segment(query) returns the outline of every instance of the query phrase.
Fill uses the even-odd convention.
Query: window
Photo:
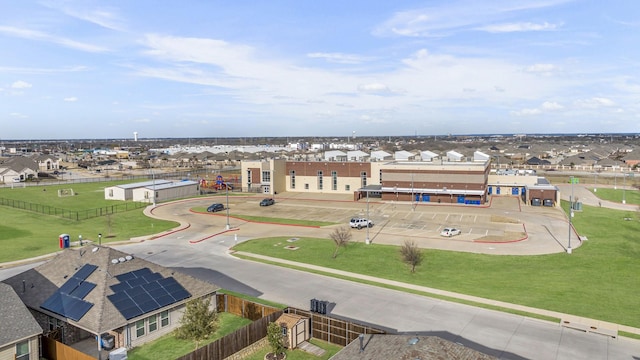
[[[157,321],[157,315],[153,315],[149,317],[148,318],[148,329],[149,333],[153,332],[153,331],[157,330],[158,326]]]
[[[63,321],[53,317],[48,317],[48,320],[49,330],[55,330],[63,327]]]
[[[365,172],[361,172],[361,187],[366,187],[367,185],[367,173]]]
[[[145,199],[149,199],[150,197],[150,193],[147,191],[144,192],[144,197]]]
[[[161,326],[162,327],[164,327],[169,325],[169,312],[170,311],[166,310],[160,313],[160,317],[161,321],[160,320]]]
[[[251,178],[252,174],[251,170],[247,170],[247,186],[249,190],[251,187]]]
[[[136,337],[139,337],[144,336],[145,332],[145,321],[143,318],[142,320],[138,320],[136,323]]]
[[[317,174],[317,189],[319,190],[323,190],[323,173],[322,171],[318,171]]]
[[[287,327],[285,326],[281,326],[282,336],[287,336]]]
[[[270,183],[271,181],[271,172],[269,171],[262,171],[262,183]]]
[[[306,189],[304,190],[309,190],[309,184],[307,184],[309,183],[305,184],[304,188]]]
[[[346,184],[348,185],[345,185],[345,191],[350,191],[350,185]]]
[[[332,190],[337,190],[338,185],[337,184],[338,176],[337,178],[337,173],[336,171],[332,171],[331,173],[332,181]]]
[[[111,197],[115,196],[113,194],[113,189],[109,189],[109,195],[107,196]]]
[[[28,360],[30,357],[29,341],[25,339],[25,341],[17,343],[16,346],[16,355],[15,359],[18,360]]]
[[[295,189],[295,172],[296,171],[292,170],[290,172],[290,187],[291,189]]]

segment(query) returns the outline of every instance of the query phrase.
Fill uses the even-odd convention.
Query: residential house
[[[39,337],[42,333],[42,328],[34,318],[13,288],[6,284],[0,282],[0,317],[1,321],[0,330],[0,359],[23,360],[37,360],[40,358],[39,345]]]
[[[491,360],[497,358],[465,346],[459,343],[454,342],[435,336],[394,335],[372,334],[363,334],[334,355],[330,360],[377,360],[400,359],[458,359]]]
[[[0,181],[7,183],[14,182],[14,179],[18,179],[18,181],[23,181],[30,179],[37,178],[39,167],[37,162],[31,158],[24,156],[13,156],[4,159],[0,164]]]
[[[34,315],[35,319],[46,332],[53,331],[59,334],[59,341],[68,345],[84,340],[111,337],[115,347],[135,347],[169,333],[178,327],[187,302],[192,299],[214,297],[219,287],[182,273],[105,246],[86,246],[79,248],[67,248],[45,263],[5,280]]]

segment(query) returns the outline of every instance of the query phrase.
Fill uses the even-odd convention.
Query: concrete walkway
[[[437,295],[467,301],[509,309],[548,317],[552,317],[561,319],[561,325],[589,332],[602,334],[608,336],[617,337],[618,330],[634,334],[640,335],[640,329],[608,322],[571,315],[553,311],[541,309],[463,294],[390,280],[329,268],[255,254],[238,251],[230,253],[233,255],[239,255],[295,267],[305,269],[361,280],[369,282],[388,285],[403,289],[415,290],[423,293]]]

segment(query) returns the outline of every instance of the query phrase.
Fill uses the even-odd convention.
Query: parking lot
[[[560,209],[552,207],[535,207],[522,205],[517,197],[493,197],[490,203],[482,207],[471,205],[450,205],[423,203],[370,201],[362,200],[355,202],[348,196],[333,195],[329,197],[321,194],[291,194],[277,194],[275,205],[264,207],[258,206],[262,196],[231,196],[229,202],[229,207],[232,214],[331,222],[337,224],[318,229],[318,236],[326,237],[328,230],[338,226],[348,226],[349,220],[354,217],[370,218],[376,224],[370,229],[353,230],[353,241],[363,241],[367,235],[373,243],[400,244],[407,239],[415,240],[420,247],[498,254],[539,254],[554,253],[566,251],[568,228],[568,222]],[[461,234],[453,237],[441,237],[440,233],[444,227],[454,227],[461,230]],[[573,249],[580,245],[576,235],[572,244]],[[296,235],[294,229],[286,229],[290,235]]]

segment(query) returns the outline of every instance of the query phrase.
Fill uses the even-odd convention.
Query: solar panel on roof
[[[152,272],[148,267],[115,276],[121,283],[110,286],[114,293],[108,296],[108,298],[124,318],[128,320],[147,313],[172,304],[180,300],[190,297],[191,295],[187,290],[172,277],[167,278],[163,278],[161,274]]]
[[[116,302],[112,301],[113,305],[120,311],[121,309],[125,309],[127,308],[136,306],[135,302],[131,299],[127,297],[127,298],[121,300]]]
[[[161,285],[155,281],[153,281],[146,284],[141,285],[144,290],[148,292],[150,292],[156,289],[162,288],[161,287]]]
[[[62,315],[75,321],[79,321],[93,306],[93,304],[79,299],[73,299],[68,307],[65,308],[65,314]]]
[[[170,293],[170,297],[171,296],[177,301],[178,301],[191,297],[191,294],[187,291],[183,289],[182,290],[178,290]]]
[[[98,268],[96,265],[88,264],[84,264],[81,269],[76,272],[73,276],[80,279],[81,280],[85,280]]]
[[[143,314],[142,310],[141,310],[136,306],[128,308],[119,310],[123,317],[128,320],[141,315]]]
[[[148,268],[142,268],[131,272],[137,277],[141,277],[152,274],[152,271]]]
[[[140,304],[147,301],[152,300],[152,298],[148,293],[144,292],[140,294],[132,298],[132,299],[136,304]]]
[[[120,292],[131,288],[126,282],[122,282],[111,286],[110,287],[114,293]]]
[[[160,305],[153,299],[148,300],[150,301],[143,302],[138,305],[143,312],[143,313],[147,313],[160,308]]]
[[[142,277],[138,278],[131,279],[126,281],[127,284],[133,288],[134,287],[144,284],[145,284],[148,282]]]
[[[78,322],[91,308],[93,304],[75,297],[57,291],[40,306],[42,308],[71,319]]]
[[[149,294],[154,298],[159,298],[157,297],[168,295],[168,293],[165,288],[160,287],[159,288],[149,291]]]
[[[153,299],[162,307],[169,305],[177,301],[171,296],[167,294]]]
[[[77,297],[81,299],[82,299],[92,291],[96,286],[97,285],[90,282],[85,282],[87,281],[80,283],[69,295]]]
[[[72,277],[66,281],[59,289],[59,291],[63,293],[70,294],[82,281],[81,279],[74,277]]]
[[[142,287],[138,286],[124,291],[124,292],[132,298],[142,293],[145,293],[145,291]]]
[[[133,272],[130,272],[122,274],[116,276],[116,280],[117,279],[121,282],[123,282],[131,279],[136,278],[135,274],[131,273]]]
[[[162,275],[158,273],[150,273],[152,274],[143,275],[143,278],[148,282],[156,281],[157,280],[162,279]]]

